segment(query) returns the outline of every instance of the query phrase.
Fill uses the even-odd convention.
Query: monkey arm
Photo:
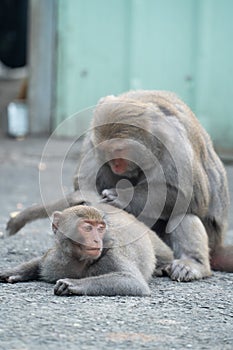
[[[164,275],[164,272],[166,274],[168,266],[169,267],[170,266],[174,259],[173,253],[172,251],[167,244],[162,241],[155,232],[150,232],[150,238],[154,251],[156,258],[156,268],[153,275],[156,276],[160,276]]]
[[[55,294],[60,296],[67,295],[85,295],[98,296],[102,295],[107,296],[113,296],[117,295],[128,296],[146,296],[150,295],[150,290],[146,282],[141,278],[139,279],[135,276],[129,272],[125,271],[126,272],[113,272],[108,274],[80,279],[62,279],[58,280],[55,286],[54,291]]]
[[[17,267],[4,271],[0,272],[0,282],[14,283],[19,282],[24,282],[32,280],[36,280],[39,279],[40,273],[40,266],[42,258],[35,258],[28,262],[22,264]]]
[[[170,240],[175,259],[168,268],[167,271],[171,279],[179,281],[190,281],[210,276],[211,274],[209,256],[208,237],[205,229],[200,219],[196,216],[192,214],[186,214],[179,224],[170,234]]]
[[[71,279],[67,278],[58,280],[53,291],[57,295],[87,295],[98,296],[102,295],[109,296],[120,295],[143,296],[150,295],[150,290],[148,285],[136,265],[131,261],[121,256],[121,251],[108,250],[108,252],[92,265],[89,268],[87,277],[79,279]]]
[[[27,208],[14,217],[9,220],[7,224],[6,231],[8,235],[13,235],[17,233],[20,229],[28,223],[32,221],[50,216],[54,211],[59,210],[61,211],[69,207],[79,204],[83,203],[83,198],[80,191],[75,191],[75,192],[68,194],[65,198],[46,205],[35,205]]]

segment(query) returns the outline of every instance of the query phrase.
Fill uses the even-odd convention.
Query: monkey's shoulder
[[[56,245],[56,246],[48,250],[43,257],[40,264],[40,279],[51,283],[55,282],[61,278],[79,278],[82,276],[83,268],[82,264],[77,260],[66,254]]]

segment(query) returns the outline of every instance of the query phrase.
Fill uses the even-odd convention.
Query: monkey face
[[[78,240],[79,241],[74,244],[78,245],[83,259],[90,258],[96,259],[97,258],[101,255],[103,248],[103,239],[105,234],[106,228],[106,224],[102,221],[82,219],[79,219],[77,226],[77,230],[78,234],[77,236]]]
[[[117,175],[123,175],[128,172],[129,166],[129,161],[123,158],[115,158],[110,161],[109,160],[109,164],[113,173],[115,173]]]
[[[63,212],[55,212],[53,215],[53,230],[56,235],[58,244],[60,245],[64,254],[71,256],[79,260],[90,259],[97,259],[101,255],[103,248],[103,241],[105,237],[106,229],[106,224],[101,213],[96,209],[92,207],[82,206],[78,206],[67,209]]]
[[[78,219],[78,220],[75,226],[75,230],[70,231],[69,237],[65,237],[65,244],[63,244],[63,250],[65,250],[65,253],[81,261],[83,260],[90,259],[92,260],[100,257],[103,249],[103,241],[105,234],[106,228],[106,224],[102,221],[83,219]]]
[[[96,149],[99,157],[103,162],[107,162],[111,169],[114,174],[121,176],[133,177],[137,175],[140,169],[143,157],[143,153],[145,156],[145,151],[142,144],[140,142],[130,139],[119,138],[115,139],[107,140],[98,145]]]

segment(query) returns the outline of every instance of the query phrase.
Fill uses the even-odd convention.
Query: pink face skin
[[[112,172],[118,175],[123,175],[128,169],[128,161],[125,159],[121,158],[117,158],[115,159],[111,159],[113,160],[109,161],[110,167],[111,165]]]
[[[81,240],[82,255],[85,255],[86,258],[90,257],[91,258],[97,258],[101,255],[103,247],[103,238],[105,234],[106,230],[106,224],[102,221],[80,219],[78,223],[78,228],[79,236]]]
[[[128,149],[125,147],[120,149],[118,148],[112,150],[112,155],[113,159],[109,161],[109,163],[113,172],[116,174],[121,175],[125,173],[128,169],[128,161],[126,160],[128,153]]]
[[[127,160],[129,157],[129,148],[128,143],[123,140],[117,140],[119,139],[115,140],[109,140],[98,146],[99,151],[101,152],[103,157],[107,160],[111,168],[112,172],[118,175],[122,175],[126,173],[128,169],[129,165],[129,161]]]

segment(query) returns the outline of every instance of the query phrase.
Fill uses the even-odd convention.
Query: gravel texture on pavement
[[[10,284],[0,284],[0,349],[9,350],[37,350],[69,349],[73,350],[120,349],[213,349],[233,350],[233,274],[214,272],[210,278],[190,283],[178,283],[166,278],[153,279],[150,284],[152,295],[148,297],[58,297],[53,294],[53,285],[41,282]],[[50,199],[59,198],[58,183],[61,179],[64,192],[72,191],[72,181],[80,146],[77,142],[73,147],[61,168],[61,160],[60,155],[67,146],[68,140],[57,140],[54,150],[47,154],[41,163],[41,153],[46,142],[45,138],[27,138],[23,142],[0,137],[0,146],[1,179],[0,186],[1,193],[0,200],[1,207],[0,218],[0,250],[1,254],[0,269],[4,269],[43,254],[53,243],[53,236],[49,219],[39,220],[28,225],[13,237],[4,237],[3,232],[10,213],[21,210],[34,203],[41,203],[41,185]],[[233,198],[233,165],[226,165],[229,182],[231,198]],[[231,206],[229,222],[229,230],[226,241],[233,244],[233,219]],[[43,175],[39,184],[39,168]]]

